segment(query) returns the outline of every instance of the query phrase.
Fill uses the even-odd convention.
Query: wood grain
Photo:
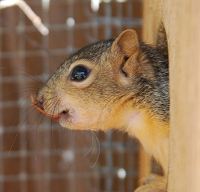
[[[160,1],[156,0],[150,1],[146,0],[144,3],[144,33],[147,40],[152,38],[152,42],[155,37],[151,37],[151,33],[155,33],[157,26],[157,18],[161,18],[164,23],[168,38],[170,71],[170,96],[171,100],[170,119],[170,126],[171,128],[170,141],[169,183],[168,190],[170,192],[200,192],[200,184],[199,180],[200,176],[200,98],[200,19],[200,0],[194,0],[189,1],[185,0],[166,0]]]
[[[154,0],[148,1],[150,0],[144,0],[143,9],[143,30],[142,34],[143,38],[143,41],[150,44],[155,44],[156,42],[158,28],[160,23],[161,17],[160,1],[158,0]],[[149,175],[151,171],[151,157],[147,154],[144,151],[142,147],[140,150],[140,156],[139,154],[140,161],[139,178],[143,179]]]
[[[200,99],[200,19],[200,0],[194,0],[190,1],[184,0],[178,1],[168,0],[163,2],[163,16],[168,36],[169,46],[170,70],[171,117],[171,137],[170,144],[169,185],[169,192],[200,192],[200,184],[199,180],[200,176]]]

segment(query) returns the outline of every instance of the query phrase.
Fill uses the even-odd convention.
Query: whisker
[[[16,142],[16,140],[19,135],[19,133],[15,133],[12,143],[9,149],[9,153],[12,152],[14,146]]]
[[[39,152],[38,149],[40,145],[39,146],[39,142],[38,138],[40,131],[39,133],[39,128],[42,123],[43,119],[44,121],[44,116],[40,115],[39,114],[39,118],[36,125],[35,124],[35,128],[34,131],[35,129],[35,134],[33,135],[35,142],[36,140],[36,142],[34,146],[36,150],[37,149],[38,153]],[[38,159],[39,155],[39,153],[37,155],[37,152],[35,157],[34,157],[36,161]]]
[[[96,135],[93,131],[88,132],[91,134],[92,141],[91,142],[91,146],[88,151],[84,154],[85,157],[89,155],[90,153],[91,155],[97,151],[96,157],[93,163],[90,164],[90,168],[94,168],[96,164],[98,161],[100,154],[100,144],[99,140]]]
[[[45,98],[44,105],[47,109],[49,106],[52,106],[50,105],[54,103],[50,101],[53,100],[58,96],[53,96],[53,97],[46,99]],[[32,98],[33,102],[32,100],[32,105],[36,107],[37,109],[37,104],[34,100],[34,98]]]
[[[54,104],[53,109],[52,107],[53,111],[52,109],[52,115],[54,115],[56,108],[58,105],[60,101],[61,100],[57,99]],[[53,136],[53,122],[51,118],[51,136]]]
[[[56,98],[58,98],[58,96],[56,95],[53,96],[49,98],[46,98],[45,101],[50,101]]]
[[[92,131],[89,131],[90,135],[91,133],[91,139],[92,137],[91,141],[91,145],[88,151],[87,150],[85,154],[84,155],[84,156],[88,156],[91,152],[92,154],[94,144],[94,140],[93,136]]]
[[[93,131],[92,133],[94,137],[96,142],[97,154],[95,161],[90,165],[91,169],[92,167],[93,169],[98,161],[100,154],[100,144],[99,140],[97,136]]]
[[[48,112],[49,110],[51,115],[53,111],[52,111],[55,105],[56,105],[57,99],[53,99],[52,103],[51,100],[45,103],[45,107]]]
[[[26,86],[22,88],[22,92],[24,92],[25,97],[30,97],[31,94],[34,94],[38,92],[39,88],[37,87],[42,87],[43,86],[43,82],[42,84],[41,82],[42,85],[38,86],[39,85],[33,85],[29,84],[31,85],[26,85]],[[48,94],[50,94],[54,93],[54,91],[50,89],[48,85],[44,85],[48,88],[45,92]],[[35,83],[36,80],[32,81]]]
[[[59,112],[59,108],[60,100],[58,96],[56,94],[54,98],[53,99],[53,103],[52,101],[51,103],[52,99],[48,100],[50,101],[49,107],[46,108],[51,108],[50,113],[54,115],[54,114],[58,114]],[[51,117],[51,137],[53,137],[53,120]],[[52,90],[51,89],[47,83],[46,86],[48,89],[48,90]]]
[[[58,103],[58,99],[54,99],[52,103],[51,102],[52,105],[50,114],[51,113],[53,115],[56,109],[57,103]]]

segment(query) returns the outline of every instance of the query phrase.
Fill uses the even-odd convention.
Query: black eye
[[[90,69],[89,69],[86,67],[82,65],[77,65],[79,66],[75,66],[72,71],[71,74],[70,78],[71,80],[79,82],[84,80],[88,77],[90,73]]]

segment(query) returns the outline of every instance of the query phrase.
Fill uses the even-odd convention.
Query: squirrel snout
[[[32,105],[37,111],[46,116],[50,118],[55,121],[58,121],[60,117],[60,114],[50,114],[46,112],[44,108],[44,104],[45,100],[43,96],[39,96],[37,97],[31,96],[31,99]],[[65,112],[66,111],[61,112],[64,114]]]
[[[43,110],[44,110],[44,97],[42,96],[38,98],[36,98],[36,106]]]
[[[44,110],[44,98],[45,97],[41,96],[40,97],[34,96],[32,94],[31,99],[32,104],[38,111],[43,112]]]

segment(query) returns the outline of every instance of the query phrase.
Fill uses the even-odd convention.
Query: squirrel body
[[[168,81],[168,55],[161,49],[139,42],[136,32],[130,28],[124,31],[115,39],[100,41],[85,47],[81,49],[66,60],[39,91],[37,95],[33,100],[33,105],[40,111],[53,119],[58,121],[64,127],[72,129],[90,130],[107,130],[113,128],[127,132],[128,134],[137,138],[142,144],[148,153],[150,154],[161,164],[166,177],[168,168],[168,148],[169,126],[169,104]],[[150,188],[148,191],[148,186],[143,186],[136,191],[152,192],[156,191],[156,184],[150,184]],[[165,182],[157,182],[158,191],[165,191],[167,186]]]

